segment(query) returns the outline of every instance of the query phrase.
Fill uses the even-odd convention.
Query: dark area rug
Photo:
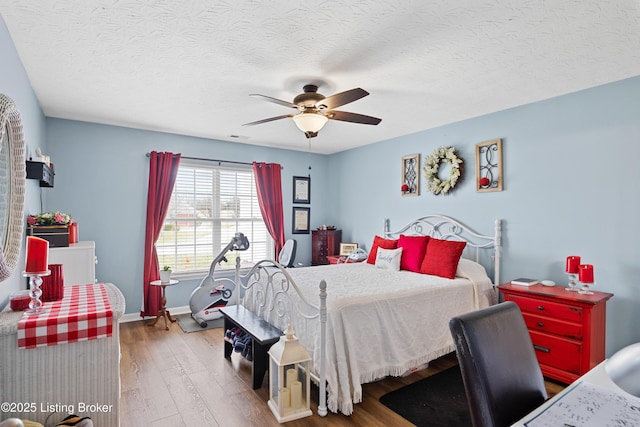
[[[379,398],[382,404],[416,425],[420,427],[466,427],[472,425],[461,375],[458,366],[456,366],[389,393]]]

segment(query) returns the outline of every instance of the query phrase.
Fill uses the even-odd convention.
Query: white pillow
[[[377,268],[394,270],[395,271],[400,271],[400,264],[402,253],[403,248],[391,249],[385,249],[379,247],[377,253],[375,265]]]

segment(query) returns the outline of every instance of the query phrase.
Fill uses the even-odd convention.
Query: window
[[[160,266],[170,265],[174,274],[182,275],[207,273],[213,260],[230,242],[236,232],[241,232],[249,239],[250,247],[245,251],[231,251],[226,254],[227,260],[216,266],[216,271],[235,268],[236,256],[240,257],[242,267],[248,267],[263,259],[273,259],[274,246],[273,241],[266,228],[259,207],[252,168],[248,166],[219,166],[215,163],[183,159],[180,165],[165,222],[156,246]]]

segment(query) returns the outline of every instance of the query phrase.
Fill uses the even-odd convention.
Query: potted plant
[[[159,273],[160,273],[160,277],[161,283],[168,283],[170,280],[172,271],[170,266],[168,265],[164,265],[162,269]]]

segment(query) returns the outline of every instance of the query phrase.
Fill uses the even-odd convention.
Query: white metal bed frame
[[[319,284],[319,303],[315,304],[306,299],[293,279],[282,265],[272,260],[262,260],[253,266],[249,272],[244,275],[236,274],[236,283],[239,290],[239,303],[251,310],[260,317],[268,321],[274,315],[291,323],[294,331],[298,330],[295,323],[296,316],[292,315],[293,311],[306,320],[313,320],[318,319],[320,323],[320,340],[321,352],[319,374],[309,373],[319,387],[319,394],[318,415],[327,416],[326,389],[326,324],[327,318],[326,299],[327,295],[326,291],[327,283],[322,279]],[[238,257],[236,262],[237,272],[240,264]],[[296,291],[292,294],[288,291]]]
[[[488,274],[493,274],[493,283],[496,287],[500,282],[501,240],[501,219],[496,219],[494,223],[494,235],[481,235],[460,222],[450,217],[442,215],[429,215],[414,220],[397,231],[390,231],[390,219],[384,219],[384,236],[387,238],[398,238],[400,234],[411,235],[426,235],[443,240],[453,240],[464,241],[467,243],[463,257],[470,259],[478,263],[482,264],[481,260],[482,250],[492,249],[491,257],[493,261],[493,271]]]
[[[272,260],[263,260],[254,265],[247,274],[241,275],[239,271],[240,259],[236,260],[236,287],[239,291],[238,302],[251,310],[260,317],[268,321],[273,316],[288,320],[296,331],[295,318],[299,316],[306,320],[318,320],[320,324],[320,358],[318,375],[310,374],[319,387],[318,415],[327,416],[326,375],[326,329],[327,315],[326,300],[327,296],[325,279],[319,282],[319,302],[311,302],[306,299],[293,279],[282,265]],[[499,284],[501,236],[501,220],[495,219],[494,235],[482,235],[450,217],[441,215],[429,215],[417,219],[396,231],[390,231],[390,220],[385,218],[383,235],[387,238],[397,238],[400,234],[413,235],[426,235],[444,240],[457,240],[466,242],[473,256],[473,260],[480,263],[482,250],[492,250],[494,286]]]

